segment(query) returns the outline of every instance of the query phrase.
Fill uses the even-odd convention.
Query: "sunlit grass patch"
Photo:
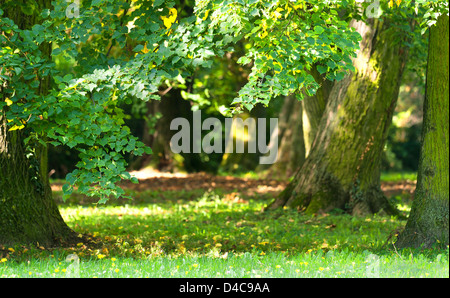
[[[417,177],[417,172],[382,172],[381,175],[380,180],[383,182],[389,182],[408,181],[416,181]]]
[[[331,250],[326,252],[320,250],[289,255],[282,253],[272,252],[262,256],[249,252],[236,254],[230,253],[189,254],[169,255],[162,257],[150,257],[143,259],[128,257],[80,257],[79,263],[67,262],[64,256],[42,255],[27,262],[18,262],[11,259],[0,264],[0,277],[81,277],[114,278],[118,277],[157,278],[178,278],[182,277],[197,278],[215,277],[232,278],[279,278],[290,277],[309,278],[326,277],[331,278],[366,277],[448,277],[448,251],[441,254],[429,256],[415,252],[410,254],[404,253],[400,255],[394,252],[376,255],[369,251],[353,252],[348,250],[338,251]]]
[[[62,204],[60,210],[66,222],[78,233],[88,235],[98,244],[91,246],[81,242],[70,248],[61,249],[16,247],[10,249],[0,262],[0,277],[65,277],[73,274],[74,260],[65,261],[68,255],[76,255],[79,259],[79,277],[377,277],[448,277],[448,250],[402,251],[394,249],[395,231],[404,226],[405,222],[394,218],[379,215],[363,217],[354,217],[343,214],[326,214],[311,216],[289,209],[262,212],[263,207],[271,200],[266,197],[244,197],[237,199],[219,191],[207,192],[188,191],[181,193],[154,192],[140,193],[140,200],[98,205],[87,203],[82,205]]]

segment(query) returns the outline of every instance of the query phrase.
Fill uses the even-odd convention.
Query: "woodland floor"
[[[285,181],[272,179],[264,179],[246,178],[230,176],[221,176],[204,173],[193,173],[189,174],[179,173],[166,173],[149,169],[130,173],[139,179],[139,184],[134,184],[130,182],[123,182],[124,189],[132,190],[136,192],[145,191],[186,191],[198,189],[209,190],[220,189],[227,193],[238,193],[242,196],[249,196],[265,194],[266,195],[275,195],[282,191],[289,182]],[[402,180],[398,181],[381,182],[381,187],[385,194],[388,198],[399,196],[412,199],[414,194],[415,186],[415,181],[407,180]],[[56,182],[52,184],[52,191],[60,191],[64,182]]]

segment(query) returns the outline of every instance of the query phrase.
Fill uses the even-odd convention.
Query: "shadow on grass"
[[[249,252],[262,255],[272,252],[281,252],[287,254],[307,253],[319,250],[326,252],[331,250],[346,251],[369,251],[380,254],[389,248],[388,240],[392,233],[404,226],[405,222],[393,218],[380,216],[360,217],[353,217],[343,214],[326,214],[314,216],[305,215],[294,210],[284,209],[262,212],[263,208],[273,199],[272,195],[245,196],[238,193],[218,189],[211,191],[197,189],[188,191],[156,191],[152,190],[130,193],[135,199],[131,201],[111,202],[105,205],[96,205],[85,200],[82,205],[74,205],[75,201],[60,204],[61,211],[67,223],[77,232],[90,235],[103,244],[102,248],[89,251],[89,247],[81,245],[78,249],[88,254],[106,252],[112,255],[120,255],[142,257],[163,255],[244,253]]]

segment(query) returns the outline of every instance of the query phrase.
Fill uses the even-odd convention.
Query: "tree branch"
[[[130,8],[131,7],[129,7],[124,10],[124,13],[121,18],[120,25],[119,27],[122,27],[124,22],[124,19],[128,12]],[[114,40],[112,40],[111,44],[107,52],[106,57],[108,57],[111,51],[114,44]],[[127,1],[126,3],[130,6],[131,4]]]

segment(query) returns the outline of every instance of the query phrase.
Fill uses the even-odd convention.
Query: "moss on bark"
[[[362,35],[361,49],[354,61],[357,72],[349,75],[340,82],[335,83],[329,94],[329,98],[310,152],[305,162],[287,189],[269,208],[275,208],[281,206],[301,206],[308,213],[327,212],[335,208],[344,209],[353,214],[377,213],[383,211],[396,214],[395,210],[390,207],[380,188],[380,166],[382,151],[398,95],[399,87],[406,59],[406,52],[400,43],[393,43],[398,37],[388,24],[376,19],[368,23],[356,22],[352,24]]]
[[[437,24],[430,28],[426,91],[424,106],[424,112],[422,142],[416,191],[411,212],[405,229],[400,235],[396,244],[399,247],[431,247],[435,245],[446,247],[449,243],[449,118],[449,18],[446,14],[438,18]]]
[[[31,244],[38,243],[45,246],[54,245],[60,245],[67,242],[71,242],[75,237],[75,233],[67,226],[60,214],[57,206],[53,199],[48,177],[47,164],[47,149],[39,144],[25,146],[23,141],[27,136],[27,129],[12,131],[8,131],[4,111],[0,111],[0,245]],[[24,9],[21,3],[10,1],[0,1],[5,17],[12,19],[20,29],[29,29],[39,21],[39,15],[43,8],[50,8],[50,0],[35,1],[35,5]],[[38,89],[41,94],[45,95],[49,87],[49,78],[41,78]],[[43,54],[50,58],[51,45],[47,44],[41,44],[40,49]]]

